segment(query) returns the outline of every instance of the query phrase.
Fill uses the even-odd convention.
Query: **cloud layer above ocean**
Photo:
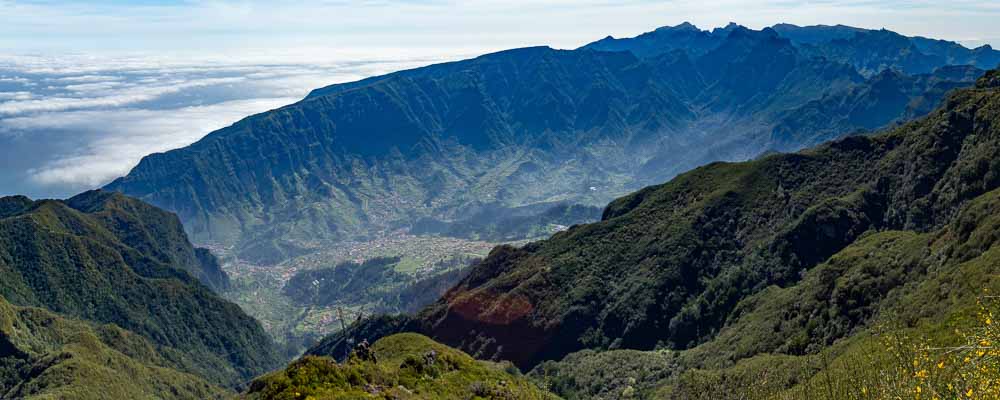
[[[298,101],[314,88],[439,61],[443,58],[357,59],[343,62],[290,57],[229,59],[174,59],[142,56],[100,57],[76,55],[55,57],[29,56],[0,56],[0,147],[4,153],[0,161],[0,195],[25,194],[31,197],[63,197],[100,186],[126,173],[145,155],[188,145],[212,131],[226,126],[244,117]]]

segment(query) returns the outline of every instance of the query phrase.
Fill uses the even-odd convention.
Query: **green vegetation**
[[[1000,305],[992,295],[1000,286],[1000,189],[977,198],[961,211],[955,221],[936,233],[920,235],[889,232],[871,236],[847,248],[825,264],[812,270],[801,284],[785,289],[774,288],[744,301],[747,312],[722,331],[716,340],[686,352],[680,357],[687,366],[702,366],[669,379],[659,394],[671,398],[729,399],[726,388],[743,387],[742,398],[763,399],[846,399],[919,398],[996,399],[1000,374],[994,346],[998,333],[992,318],[1000,312]],[[795,315],[811,315],[806,320]]]
[[[560,204],[546,208],[539,212],[534,210],[540,207],[521,207],[517,209],[507,209],[483,211],[473,216],[452,222],[442,222],[427,218],[415,223],[411,230],[412,234],[437,234],[460,238],[498,242],[505,242],[535,238],[543,238],[569,226],[596,221],[600,218],[603,209],[599,207],[570,204]]]
[[[0,398],[9,399],[164,399],[209,399],[230,397],[230,393],[195,376],[172,369],[182,366],[158,353],[157,346],[140,336],[112,325],[98,325],[62,317],[42,309],[13,306],[0,297]]]
[[[237,304],[247,313],[260,321],[265,330],[283,347],[288,359],[297,356],[312,342],[342,328],[341,315],[349,325],[360,315],[369,315],[373,313],[412,313],[435,300],[463,276],[468,264],[486,255],[495,244],[445,237],[394,234],[373,241],[341,242],[318,251],[272,266],[253,265],[226,253],[226,249],[214,249],[222,258],[232,281],[230,288],[221,294]],[[331,274],[341,265],[382,258],[401,259],[392,266],[394,270],[371,274],[363,270],[357,270],[350,285],[360,290],[360,294],[325,290],[322,295],[329,300],[323,304],[312,301],[313,295],[308,293],[299,302],[288,296],[296,291],[288,284],[297,277],[313,274]],[[309,293],[319,293],[311,288],[311,280],[300,280]],[[370,279],[379,276],[392,279]],[[326,281],[332,287],[337,285],[332,281]]]
[[[382,338],[368,349],[362,347],[341,364],[328,357],[307,356],[293,363],[286,369],[260,378],[251,383],[247,398],[252,399],[455,399],[541,400],[558,398],[533,385],[510,365],[476,360],[466,354],[435,342],[423,336],[415,334],[400,334]]]
[[[559,361],[547,361],[534,368],[529,375],[535,382],[566,399],[615,399],[648,398],[662,381],[674,375],[680,367],[676,352],[666,351],[649,351],[627,350],[604,351],[584,350],[570,355]]]
[[[218,385],[236,386],[280,363],[272,342],[257,322],[242,312],[239,307],[222,299],[192,276],[212,276],[220,272],[214,259],[194,249],[188,241],[176,216],[117,193],[93,191],[62,201],[47,200],[32,202],[26,199],[5,199],[6,205],[18,203],[19,207],[6,207],[0,222],[0,295],[15,305],[45,308],[61,315],[106,324],[113,324],[146,338],[156,346],[158,352],[179,370],[192,373]]]
[[[331,268],[324,268],[304,271],[296,274],[285,284],[284,293],[296,303],[323,306],[328,306],[344,302],[359,303],[367,303],[375,301],[383,295],[378,289],[389,285],[395,285],[405,280],[406,276],[395,271],[396,265],[400,263],[401,259],[397,258],[376,258],[368,260],[362,263],[346,262]]]
[[[200,243],[232,248],[240,258],[254,264],[275,265],[340,242],[374,240],[391,231],[406,230],[497,242],[543,236],[582,220],[576,212],[595,218],[596,209],[616,197],[714,160],[743,160],[770,151],[793,151],[859,130],[876,129],[901,119],[922,115],[937,105],[947,89],[969,85],[984,71],[968,66],[966,74],[938,74],[934,69],[955,60],[945,58],[930,60],[922,76],[889,74],[881,79],[868,79],[850,64],[831,61],[769,29],[758,31],[736,26],[708,33],[689,26],[659,29],[635,39],[645,45],[604,47],[598,42],[575,51],[536,47],[510,50],[317,89],[300,102],[243,119],[184,148],[147,156],[127,175],[106,186],[179,213],[193,239]],[[878,52],[863,60],[877,66],[897,66],[895,54]],[[582,208],[543,212],[559,204],[580,204]],[[859,42],[849,49],[862,51],[871,45]]]
[[[324,268],[304,271],[296,274],[285,285],[284,294],[298,304],[321,307],[369,305],[373,306],[372,312],[384,313],[407,312],[415,311],[436,300],[449,288],[461,279],[468,270],[468,265],[476,261],[459,258],[447,259],[447,265],[443,262],[431,268],[447,271],[421,279],[415,279],[410,275],[398,271],[403,259],[397,258],[375,258],[362,263],[346,262],[331,268]]]
[[[885,274],[859,271],[860,293],[836,291],[831,277],[803,282],[818,293],[829,293],[829,299],[757,305],[742,300],[777,297],[772,286],[791,287],[801,282],[808,272],[862,238],[886,258],[915,256],[911,249],[920,246],[920,232],[931,232],[951,223],[965,205],[1000,185],[995,171],[1000,170],[1000,93],[991,85],[998,73],[992,72],[980,81],[979,88],[955,92],[946,101],[946,107],[921,120],[877,136],[847,138],[796,154],[774,155],[746,163],[716,163],[686,173],[666,184],[650,187],[610,203],[600,223],[582,225],[520,248],[498,247],[441,301],[420,312],[420,332],[474,354],[511,360],[526,368],[584,349],[687,349],[726,335],[721,331],[752,309],[770,306],[769,324],[754,329],[768,334],[766,345],[793,354],[814,351],[849,333],[874,313],[879,293],[927,273],[904,262]],[[720,346],[730,361],[761,351],[760,342],[738,343],[746,335],[734,335],[732,346]],[[858,254],[844,253],[825,268],[833,276],[849,267]],[[787,326],[789,334],[774,334]],[[806,326],[804,337],[795,329]]]
[[[573,399],[671,398],[684,399],[824,399],[993,399],[999,396],[1000,369],[995,344],[1000,332],[994,318],[1000,314],[1000,303],[994,295],[1000,288],[1000,182],[984,163],[993,162],[998,134],[994,131],[1000,112],[1000,74],[990,73],[975,90],[953,95],[953,108],[946,118],[918,123],[874,140],[904,135],[924,152],[929,148],[926,133],[948,131],[963,113],[975,123],[965,128],[976,133],[952,159],[950,168],[937,168],[946,182],[924,190],[943,202],[964,198],[953,208],[923,203],[906,218],[914,229],[916,216],[937,209],[941,219],[921,230],[870,229],[824,261],[802,273],[797,281],[772,285],[739,300],[714,336],[693,348],[676,351],[586,350],[571,354],[559,361],[542,362],[529,376],[563,397]],[[811,207],[803,220],[819,213],[837,215],[874,195],[864,191]],[[419,329],[419,321],[409,321],[405,329]],[[640,365],[663,366],[646,371],[633,367]],[[824,226],[844,220],[824,218]],[[936,169],[927,167],[918,170],[926,173]]]
[[[1000,335],[994,317],[1000,314],[1000,304],[994,295],[1000,288],[1000,188],[965,203],[948,224],[928,233],[895,231],[871,232],[807,272],[798,283],[784,287],[772,286],[741,301],[715,338],[692,349],[679,351],[587,350],[571,354],[559,362],[547,361],[535,368],[529,376],[567,399],[675,398],[680,399],[824,399],[997,399],[1000,368],[994,344]]]

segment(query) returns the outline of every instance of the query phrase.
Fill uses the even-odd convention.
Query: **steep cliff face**
[[[177,211],[197,239],[246,243],[245,248],[261,248],[260,254],[285,244],[271,244],[275,238],[344,238],[396,226],[430,214],[442,217],[494,203],[509,205],[547,201],[569,192],[588,198],[587,186],[610,184],[619,192],[629,180],[619,175],[642,160],[624,160],[618,155],[626,144],[643,140],[641,125],[671,126],[691,113],[670,92],[649,83],[649,71],[628,74],[625,70],[636,62],[631,55],[566,52],[540,48],[511,51],[455,64],[447,64],[385,77],[373,82],[321,90],[300,103],[248,119],[210,136],[189,148],[148,157],[132,173],[108,186]],[[583,163],[581,159],[607,160],[607,165]]]
[[[584,348],[650,349],[658,345],[684,349],[712,338],[730,316],[740,300],[770,285],[787,285],[798,281],[803,273],[854,242],[864,231],[898,229],[926,231],[945,227],[968,201],[1000,186],[998,155],[1000,147],[1000,93],[995,89],[996,72],[991,72],[973,89],[960,91],[947,98],[944,107],[926,118],[875,137],[851,137],[796,154],[777,155],[744,164],[717,163],[686,173],[664,185],[651,187],[610,203],[600,223],[580,226],[546,240],[519,248],[499,247],[435,305],[428,307],[408,326],[475,353],[505,358],[527,367]]]
[[[408,228],[423,217],[448,222],[486,210],[568,202],[600,206],[615,197],[710,161],[750,159],[766,151],[792,151],[873,123],[851,119],[819,135],[810,135],[816,121],[788,121],[803,103],[833,96],[855,99],[844,91],[864,92],[870,84],[849,65],[812,57],[772,29],[753,31],[736,25],[708,33],[688,26],[665,29],[611,46],[599,42],[578,50],[564,51],[541,47],[513,50],[317,89],[301,102],[245,119],[188,147],[144,158],[132,172],[106,186],[176,212],[195,241],[234,245],[239,256],[260,263],[273,263],[306,252],[324,241],[370,237],[389,229]],[[880,108],[888,122],[912,112],[905,101],[923,97],[935,104],[942,94],[918,85]],[[818,113],[841,118],[842,107],[824,106]],[[675,39],[692,46],[669,46]]]
[[[132,198],[113,192],[91,191],[64,201],[48,200],[34,201],[21,197],[1,199],[0,231],[0,296],[18,306],[41,307],[62,315],[107,324],[113,324],[138,334],[158,347],[158,351],[180,370],[195,374],[219,385],[234,385],[276,366],[279,360],[271,341],[257,322],[211,291],[207,284],[221,288],[227,281],[213,256],[191,246],[176,216]]]

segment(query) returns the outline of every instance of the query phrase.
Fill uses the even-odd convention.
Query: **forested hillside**
[[[90,191],[64,201],[50,200],[32,201],[23,197],[7,197],[0,200],[0,296],[16,306],[43,308],[62,316],[115,325],[148,340],[171,367],[197,375],[217,385],[236,386],[257,375],[277,366],[280,361],[271,340],[256,321],[246,315],[238,306],[222,299],[195,276],[216,287],[225,286],[227,281],[216,260],[205,251],[191,246],[176,216],[115,192]]]
[[[189,373],[182,373],[184,365],[161,354],[155,345],[142,337],[112,325],[98,325],[59,316],[41,308],[15,307],[0,297],[0,398],[9,399],[92,399],[96,400],[112,398],[208,399],[228,397],[225,390]]]
[[[996,71],[992,72],[973,89],[960,91],[948,98],[944,107],[928,117],[882,135],[851,137],[796,154],[770,156],[750,163],[713,164],[682,175],[668,183],[643,190],[610,203],[600,223],[582,226],[521,248],[498,248],[438,303],[420,315],[426,330],[441,340],[507,358],[527,367],[584,348],[687,348],[711,339],[726,323],[741,300],[771,285],[785,286],[798,282],[803,274],[870,231],[903,230],[926,232],[947,225],[967,202],[999,186],[998,147]]]

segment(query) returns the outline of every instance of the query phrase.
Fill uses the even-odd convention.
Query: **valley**
[[[925,391],[946,398],[992,399],[997,395],[993,316],[996,312],[998,229],[998,141],[1000,137],[1000,72],[991,70],[975,87],[951,92],[945,105],[928,116],[878,135],[847,137],[798,153],[774,155],[745,163],[714,163],[612,202],[599,223],[584,225],[522,247],[498,247],[441,299],[413,316],[373,317],[322,341],[307,354],[341,358],[355,343],[401,332],[418,332],[480,358],[509,360],[564,397],[575,398],[689,398],[820,399],[891,398]]]
[[[454,270],[504,244],[522,245],[601,218],[606,202],[708,162],[750,160],[777,152],[793,151],[832,139],[877,131],[930,112],[949,91],[972,84],[1000,52],[982,51],[956,61],[935,55],[924,57],[919,65],[892,56],[920,41],[890,32],[868,32],[851,44],[807,38],[810,27],[777,26],[756,31],[736,24],[709,31],[683,24],[624,39],[604,39],[570,51],[539,47],[512,50],[317,89],[299,103],[244,119],[185,148],[148,156],[131,173],[106,186],[177,211],[194,241],[215,251],[234,283],[224,295],[258,319],[275,340],[288,346],[289,356],[365,314],[414,312],[435,299],[435,294],[407,306],[385,298],[352,299],[324,305],[290,301],[284,288],[296,274],[384,257],[399,257],[394,278],[361,286],[366,290],[399,294],[419,281],[440,277],[439,296],[462,276]],[[869,50],[890,67],[877,72],[867,69],[862,53]],[[763,64],[770,68],[753,83],[732,80],[735,76],[764,73]],[[816,31],[838,41],[847,34],[841,30]],[[375,131],[380,141],[360,140]],[[541,92],[532,82],[549,82]],[[269,154],[248,159],[248,153]]]
[[[348,399],[573,400],[695,399],[724,400],[999,399],[1000,391],[999,311],[1000,271],[1000,51],[894,32],[845,26],[781,24],[752,28],[734,23],[706,30],[687,22],[624,38],[608,37],[570,49],[522,47],[325,86],[289,105],[245,117],[189,145],[143,157],[125,176],[64,200],[0,196],[0,399],[153,399],[344,400]]]
[[[338,243],[327,246],[322,250],[292,259],[277,265],[254,265],[227,254],[225,249],[211,249],[222,261],[222,266],[231,279],[231,288],[222,294],[234,302],[259,321],[267,332],[279,342],[299,346],[304,341],[320,338],[341,329],[342,324],[352,324],[359,314],[370,315],[374,312],[400,312],[406,310],[379,302],[348,302],[325,306],[293,303],[283,291],[289,281],[297,274],[306,271],[332,268],[344,262],[361,262],[382,257],[399,257],[400,261],[394,264],[395,270],[405,276],[403,284],[436,277],[466,267],[477,259],[484,258],[497,243],[475,241],[446,237],[409,235],[403,232],[395,232],[373,241]],[[386,289],[373,283],[369,290]],[[517,246],[527,241],[523,240],[509,243]],[[425,304],[412,304],[410,308],[418,308]],[[340,313],[346,316],[343,322],[340,318]]]

